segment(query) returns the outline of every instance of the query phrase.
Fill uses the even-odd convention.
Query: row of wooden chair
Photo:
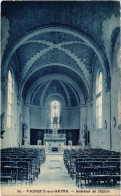
[[[64,152],[64,164],[68,171],[68,173],[72,179],[76,178],[76,182],[77,186],[81,186],[82,184],[95,186],[98,185],[115,186],[120,180],[120,153],[118,152],[110,151],[102,149],[84,149],[66,149]]]
[[[40,168],[41,164],[45,162],[45,151],[44,149],[40,149],[22,148],[9,148],[5,149],[2,149],[1,152],[1,183],[5,184],[5,183],[9,184],[10,183],[25,183],[23,182],[29,183],[33,183],[36,177],[37,179],[40,172]]]

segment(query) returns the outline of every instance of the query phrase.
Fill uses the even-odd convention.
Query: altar
[[[49,153],[62,153],[63,151],[63,147],[66,143],[66,134],[59,134],[55,133],[57,134],[51,133],[53,134],[45,134],[44,137],[44,144],[46,147],[46,152]]]
[[[46,147],[46,152],[49,153],[62,153],[63,151],[63,146],[66,145],[66,134],[61,134],[63,133],[59,134],[58,131],[59,127],[60,129],[60,123],[62,119],[60,116],[60,103],[56,100],[54,100],[51,104],[51,111],[50,126],[52,130],[52,133],[48,133],[44,134],[44,144]]]

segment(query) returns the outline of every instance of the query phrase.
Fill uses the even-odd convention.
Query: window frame
[[[58,128],[60,127],[59,119],[60,117],[60,102],[57,100],[53,100],[50,104],[50,115],[51,117],[50,118],[51,128],[55,128],[53,127]],[[58,118],[57,122],[58,120],[56,127],[55,124],[53,122],[54,117],[57,117]],[[58,108],[54,109],[54,102],[58,104],[57,105],[56,107]]]
[[[103,128],[103,114],[102,110],[103,102],[103,95],[102,97],[103,87],[102,83],[103,81],[103,76],[102,71],[99,71],[97,75],[96,82],[96,129],[98,130]]]
[[[7,128],[11,128],[12,124],[12,117],[13,103],[13,79],[12,72],[9,68],[8,75],[8,82],[7,97]]]

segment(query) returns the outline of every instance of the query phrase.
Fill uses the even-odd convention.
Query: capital
[[[23,103],[23,98],[19,96],[17,96],[17,103],[20,107],[21,105],[22,101]]]
[[[93,98],[92,97],[88,99],[86,103],[87,106],[92,106],[93,104]]]
[[[111,85],[111,78],[109,77],[108,76],[105,80],[105,91],[108,92],[110,91]]]
[[[5,77],[2,77],[1,80],[1,89],[4,93],[7,87],[7,81]]]

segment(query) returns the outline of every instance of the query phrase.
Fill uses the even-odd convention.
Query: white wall
[[[90,133],[91,147],[94,148],[99,148],[110,149],[110,92],[106,92],[105,89],[105,80],[104,76],[103,71],[101,68],[100,63],[98,60],[95,63],[95,67],[93,75],[93,101],[92,118],[92,131]],[[97,129],[96,126],[96,77],[99,70],[101,70],[102,72],[103,76],[103,80],[102,97],[102,112],[103,116],[102,121],[102,129]],[[107,123],[107,128],[105,125],[105,120]]]
[[[94,73],[93,78],[93,110],[92,114],[93,118],[92,122],[91,141],[91,147],[97,148],[101,148],[118,151],[120,150],[120,139],[119,120],[119,104],[118,104],[120,100],[119,96],[120,86],[120,72],[119,68],[115,65],[112,72],[111,73],[111,88],[107,93],[105,89],[106,83],[103,76],[103,93],[102,91],[103,99],[103,109],[102,107],[103,113],[103,128],[98,130],[96,128],[96,108],[95,110],[96,104],[95,92],[96,82],[96,75],[98,71],[100,68],[100,63],[97,61],[96,61]],[[116,120],[116,126],[114,126],[115,122],[114,121],[114,116]],[[105,124],[105,120],[107,123],[107,129],[105,125]]]
[[[30,128],[41,129],[49,129],[50,127],[50,109],[48,108],[40,108],[35,106],[31,106],[30,113]],[[62,120],[61,127],[59,128],[64,129],[78,129],[80,128],[79,115],[80,117],[79,110],[79,109],[75,107],[73,108],[65,108],[63,109],[61,114],[62,116]]]
[[[112,75],[111,92],[111,122],[112,138],[112,149],[118,151],[120,148],[120,126],[119,128],[120,121],[119,117],[120,113],[120,106],[121,108],[120,101],[120,96],[119,96],[121,92],[120,91],[120,72],[118,68],[119,67],[115,68]],[[114,119],[115,117],[115,121]]]
[[[14,69],[16,65],[14,58],[12,58],[10,64],[13,82],[13,87],[12,104],[12,120],[11,124],[12,124],[10,128],[7,127],[7,111],[8,93],[8,76],[6,76],[4,83],[2,80],[2,84],[4,88],[2,88],[2,98],[1,102],[2,108],[2,113],[6,114],[5,115],[4,120],[4,128],[5,132],[3,136],[4,137],[1,141],[1,146],[2,148],[9,147],[15,147],[19,145],[19,138],[18,119],[18,106],[17,102],[18,90],[18,84],[17,77],[16,73]]]

